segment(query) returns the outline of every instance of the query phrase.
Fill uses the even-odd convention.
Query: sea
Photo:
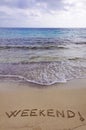
[[[64,83],[74,79],[86,78],[86,28],[0,28],[0,79],[5,78],[17,80],[26,82],[30,82],[43,85],[50,85],[56,83]]]

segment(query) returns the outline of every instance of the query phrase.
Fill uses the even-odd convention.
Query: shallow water
[[[72,79],[77,78],[85,78],[86,76],[86,29],[56,29],[52,28],[52,29],[47,28],[45,29],[17,28],[1,28],[0,31],[0,77],[7,77],[19,79],[24,80],[30,82],[34,82],[39,84],[48,85],[58,82],[65,82]]]

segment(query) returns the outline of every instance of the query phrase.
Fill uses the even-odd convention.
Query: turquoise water
[[[35,82],[35,83],[47,85],[52,84],[56,82],[65,82],[72,79],[77,78],[85,78],[86,76],[86,29],[78,28],[79,29],[65,28],[15,28],[0,28],[0,76],[2,77],[6,77],[15,78],[24,80],[28,82]]]
[[[75,38],[86,38],[86,29],[80,28],[72,29],[74,28],[0,28],[0,38],[25,38],[32,37],[39,38],[37,37],[44,38],[63,38],[61,37],[69,39],[77,37]]]

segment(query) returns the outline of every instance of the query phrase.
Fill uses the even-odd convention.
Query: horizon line
[[[68,28],[72,28],[70,29],[75,28],[75,29],[82,28],[86,28],[86,27],[16,27],[12,26],[14,27],[0,27],[1,28],[33,28],[31,29],[35,28],[33,29],[37,28],[35,29],[40,28],[38,29],[47,28],[51,28],[49,29],[56,28],[57,29],[62,28],[66,28],[64,29]]]

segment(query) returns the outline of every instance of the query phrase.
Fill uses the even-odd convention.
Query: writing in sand
[[[22,109],[18,110],[17,110],[6,112],[5,113],[8,118],[15,118],[19,116],[20,117],[46,117],[61,118],[66,118],[71,119],[77,117],[79,117],[77,118],[81,121],[85,121],[85,119],[81,113],[82,112],[77,111],[77,112],[72,111],[74,110],[63,110],[49,109],[25,109],[21,110]]]

